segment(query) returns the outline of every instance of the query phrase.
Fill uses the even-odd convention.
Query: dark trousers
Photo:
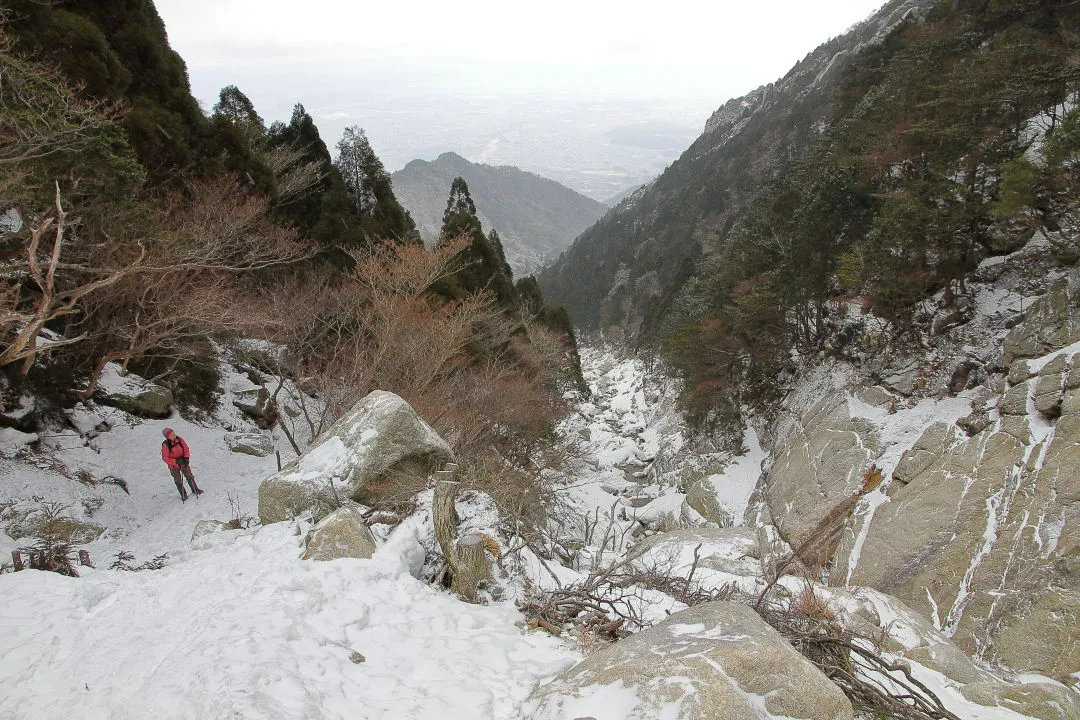
[[[187,499],[187,493],[184,488],[182,476],[186,478],[191,489],[192,493],[197,493],[199,489],[196,484],[195,479],[188,465],[185,465],[179,468],[169,468],[170,473],[180,494],[183,499]]]

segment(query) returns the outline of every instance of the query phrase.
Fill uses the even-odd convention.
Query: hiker
[[[163,433],[164,439],[161,452],[162,458],[166,463],[183,501],[186,502],[188,495],[183,484],[183,478],[187,479],[193,495],[197,497],[203,493],[196,483],[190,468],[190,450],[186,442],[170,428],[164,428]]]

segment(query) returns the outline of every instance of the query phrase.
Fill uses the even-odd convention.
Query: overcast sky
[[[777,78],[820,43],[839,34],[877,9],[884,0],[549,0],[533,3],[516,0],[302,0],[155,0],[173,47],[186,60],[195,96],[210,108],[222,86],[235,83],[250,97],[266,120],[286,119],[293,104],[299,101],[317,118],[331,146],[350,119],[366,120],[378,113],[459,96],[490,98],[494,106],[510,96],[531,96],[550,105],[580,101],[655,101],[671,108],[671,122],[702,125],[710,112],[727,100]],[[377,152],[380,138],[371,137]],[[357,112],[359,102],[367,114]]]

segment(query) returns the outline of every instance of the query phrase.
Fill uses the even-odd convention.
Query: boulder
[[[1027,402],[1031,391],[1031,381],[1026,381],[1009,389],[1000,400],[999,409],[1002,415],[1025,416],[1028,414]]]
[[[940,334],[969,320],[974,313],[974,305],[968,296],[957,296],[952,306],[947,308],[943,308],[933,321],[931,330],[936,334]]]
[[[227,523],[216,520],[200,520],[194,527],[190,542],[193,542],[201,537],[227,529]]]
[[[1007,378],[1009,384],[1014,385],[1026,381],[1037,374],[1031,369],[1027,360],[1015,360],[1009,367]]]
[[[731,526],[734,519],[729,512],[722,507],[718,499],[716,489],[710,477],[703,477],[692,483],[686,495],[686,504],[707,520],[722,528]]]
[[[224,438],[226,445],[231,452],[246,454],[258,457],[264,457],[274,452],[275,446],[273,437],[267,433],[243,432],[227,433]]]
[[[448,444],[418,416],[409,404],[391,392],[373,391],[330,427],[306,453],[263,481],[259,490],[259,517],[263,524],[281,521],[311,509],[319,516],[336,506],[339,500],[350,499],[369,506],[396,500],[407,500],[426,487],[429,472],[454,458]]]
[[[1040,374],[1036,383],[1035,390],[1034,404],[1037,411],[1049,417],[1056,417],[1061,414],[1062,399],[1062,373],[1044,375]]]
[[[695,548],[698,554],[698,568],[695,573],[695,578],[702,582],[703,569],[738,577],[754,580],[763,576],[756,530],[746,527],[706,528],[704,527],[673,530],[652,535],[635,545],[631,552],[638,567],[669,565],[673,575],[686,577],[693,562]],[[718,577],[718,585],[731,578]]]
[[[963,430],[969,437],[975,435],[984,430],[992,424],[988,413],[984,412],[973,412],[966,416],[957,420],[955,424]],[[893,477],[896,478],[895,471]]]
[[[1011,684],[998,681],[982,681],[964,685],[960,690],[962,695],[968,700],[977,704],[989,707],[1002,707],[1024,716],[1044,720],[1077,720],[1080,716],[1080,695],[1060,685],[1040,683]]]
[[[279,414],[278,405],[264,386],[236,393],[233,405],[250,418],[261,428],[266,429],[272,428],[276,424]]]
[[[317,524],[308,539],[306,550],[301,559],[323,561],[344,558],[371,558],[376,548],[376,542],[364,519],[359,507],[349,504],[335,510]]]
[[[119,383],[112,385],[106,390],[102,390],[97,397],[104,403],[118,408],[138,417],[161,419],[170,416],[173,394],[169,389],[143,379],[130,373]]]
[[[524,716],[530,720],[570,720],[581,716],[586,707],[599,720],[653,720],[660,717],[678,717],[684,720],[759,720],[763,718],[801,718],[809,720],[850,720],[853,716],[852,706],[842,691],[747,606],[726,602],[711,602],[676,613],[656,625],[598,651],[547,684],[537,688],[526,703]],[[596,713],[600,707],[611,710],[607,715]]]
[[[59,518],[48,524],[48,531],[59,539],[74,544],[85,544],[95,541],[104,533],[106,528],[98,524],[69,518]]]

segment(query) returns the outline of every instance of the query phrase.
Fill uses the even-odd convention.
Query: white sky
[[[701,127],[710,112],[727,100],[778,78],[816,46],[862,20],[883,4],[883,0],[552,0],[537,4],[510,0],[385,0],[378,2],[346,0],[156,0],[172,45],[187,62],[194,94],[209,108],[223,85],[237,84],[267,120],[286,119],[293,104],[299,101],[318,119],[331,119],[323,138],[332,146],[341,132],[332,119],[354,111],[361,100],[370,115],[386,107],[451,97],[489,97],[497,104],[502,97],[534,95],[555,106],[582,98],[594,100],[654,100],[681,108],[671,120]]]

